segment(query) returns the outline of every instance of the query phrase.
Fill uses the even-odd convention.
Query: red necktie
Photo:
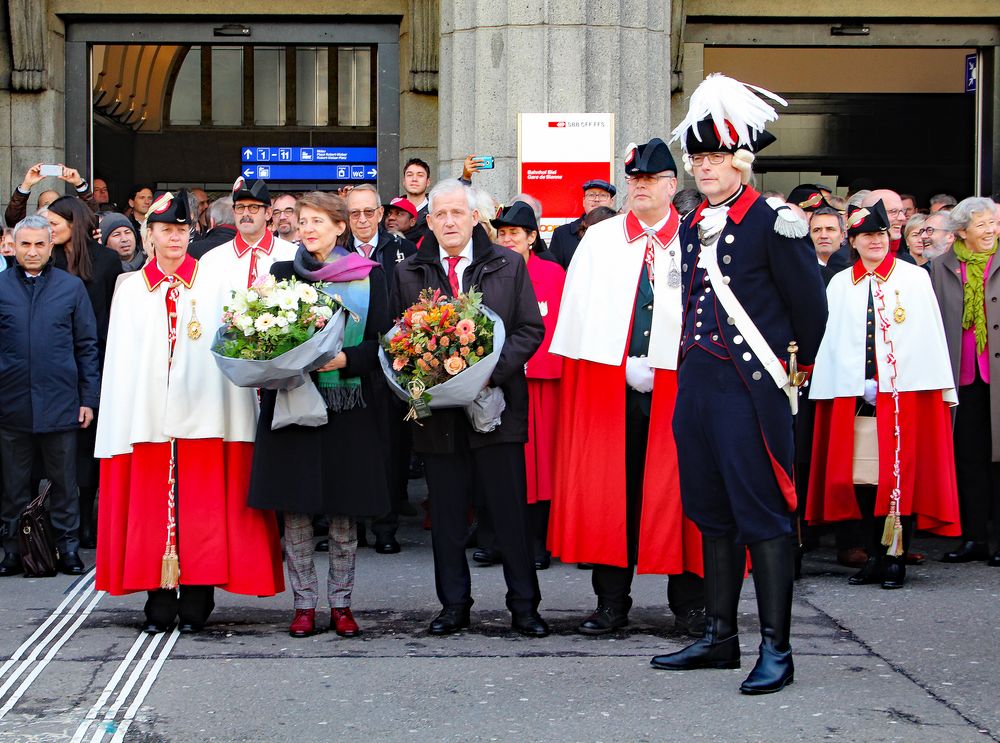
[[[258,277],[257,268],[257,248],[251,248],[251,255],[247,287],[250,288],[256,281]]]
[[[456,268],[462,256],[447,256],[446,259],[449,265],[448,274],[448,278],[452,291],[452,297],[458,296],[461,293],[459,279]]]
[[[373,249],[373,245],[365,243],[359,246],[364,253],[365,257],[370,259]]]

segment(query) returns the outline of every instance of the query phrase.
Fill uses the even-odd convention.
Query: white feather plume
[[[698,139],[697,124],[710,115],[721,137],[723,144],[730,148],[735,144],[752,146],[751,130],[760,133],[768,122],[777,120],[778,116],[773,106],[759,96],[764,96],[783,106],[787,105],[785,100],[771,92],[757,86],[744,83],[719,73],[712,73],[691,94],[687,115],[673,131],[671,142],[681,139],[682,145],[686,145],[686,134],[693,128]],[[726,121],[733,125],[738,137],[737,143],[732,141]]]

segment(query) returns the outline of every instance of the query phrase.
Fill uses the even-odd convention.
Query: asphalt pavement
[[[850,570],[836,565],[831,547],[809,552],[796,590],[793,626],[796,682],[779,694],[746,698],[737,689],[752,666],[759,637],[751,577],[743,589],[740,623],[743,669],[730,671],[660,672],[649,667],[650,656],[680,648],[689,640],[673,632],[663,576],[637,576],[629,629],[599,638],[579,636],[573,628],[595,607],[588,571],[556,562],[539,576],[543,598],[541,611],[555,631],[548,639],[526,639],[510,632],[501,567],[473,568],[473,626],[445,639],[428,636],[427,625],[437,611],[429,536],[415,518],[406,520],[400,533],[403,552],[391,556],[360,549],[353,607],[365,634],[348,640],[329,632],[299,641],[288,636],[291,594],[259,600],[216,592],[217,610],[201,635],[140,634],[144,596],[111,597],[93,590],[93,578],[0,579],[0,741],[519,741],[912,741],[924,743],[1000,740],[1000,649],[1000,570],[982,565],[946,565],[935,560],[952,542],[933,538],[918,539],[914,548],[928,553],[926,564],[910,568],[906,588],[894,591],[847,585]],[[320,575],[325,575],[326,557],[318,554]],[[324,627],[330,617],[324,605],[319,614]],[[94,553],[82,553],[90,567]]]

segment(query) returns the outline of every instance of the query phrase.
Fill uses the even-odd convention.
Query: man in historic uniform
[[[794,670],[789,642],[794,564],[791,537],[796,498],[793,476],[793,414],[804,372],[814,359],[826,320],[826,301],[817,261],[803,221],[778,199],[773,206],[748,185],[754,154],[775,140],[763,127],[777,116],[773,108],[747,86],[721,75],[710,75],[692,95],[687,116],[673,133],[685,151],[685,164],[706,199],[680,226],[684,314],[674,427],[684,510],[702,531],[706,606],[706,635],[680,652],[653,658],[652,665],[660,669],[737,668],[741,664],[736,612],[745,571],[746,547],[750,550],[762,637],[758,662],[741,687],[742,693],[774,693],[793,681]]]
[[[274,235],[267,227],[272,214],[270,194],[264,181],[258,180],[248,184],[241,176],[234,184],[232,196],[238,234],[230,241],[221,245],[205,254],[202,263],[203,268],[225,278],[232,290],[248,288],[258,277],[267,275],[273,262],[293,260],[296,252],[294,244]]]
[[[161,195],[149,209],[147,221],[154,259],[122,281],[113,301],[101,396],[102,411],[97,430],[96,456],[101,459],[100,499],[96,586],[114,595],[148,590],[145,631],[164,632],[178,620],[180,632],[198,632],[214,607],[214,587],[245,595],[268,596],[284,590],[279,541],[275,515],[246,506],[256,421],[255,390],[237,388],[220,373],[209,350],[228,295],[227,285],[186,254],[191,219],[186,192]]]
[[[630,590],[634,572],[669,574],[668,600],[678,628],[699,637],[703,629],[700,540],[696,529],[682,514],[675,447],[670,428],[676,394],[676,373],[681,325],[681,249],[677,239],[680,219],[671,202],[677,186],[676,166],[665,142],[654,138],[646,144],[630,147],[625,166],[631,211],[596,224],[587,231],[569,268],[560,315],[550,350],[567,358],[563,374],[555,498],[551,506],[549,538],[551,552],[565,561],[593,563],[592,581],[598,607],[577,629],[585,635],[603,634],[628,625]]]

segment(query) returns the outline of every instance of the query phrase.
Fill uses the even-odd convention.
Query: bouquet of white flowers
[[[310,372],[323,366],[342,350],[346,321],[346,311],[339,296],[328,294],[324,283],[313,284],[292,279],[277,281],[272,275],[264,275],[246,290],[234,291],[230,303],[224,307],[222,322],[211,348],[217,364],[225,376],[237,386],[278,390],[272,429],[294,424],[318,426],[327,422],[326,404],[310,377]]]

